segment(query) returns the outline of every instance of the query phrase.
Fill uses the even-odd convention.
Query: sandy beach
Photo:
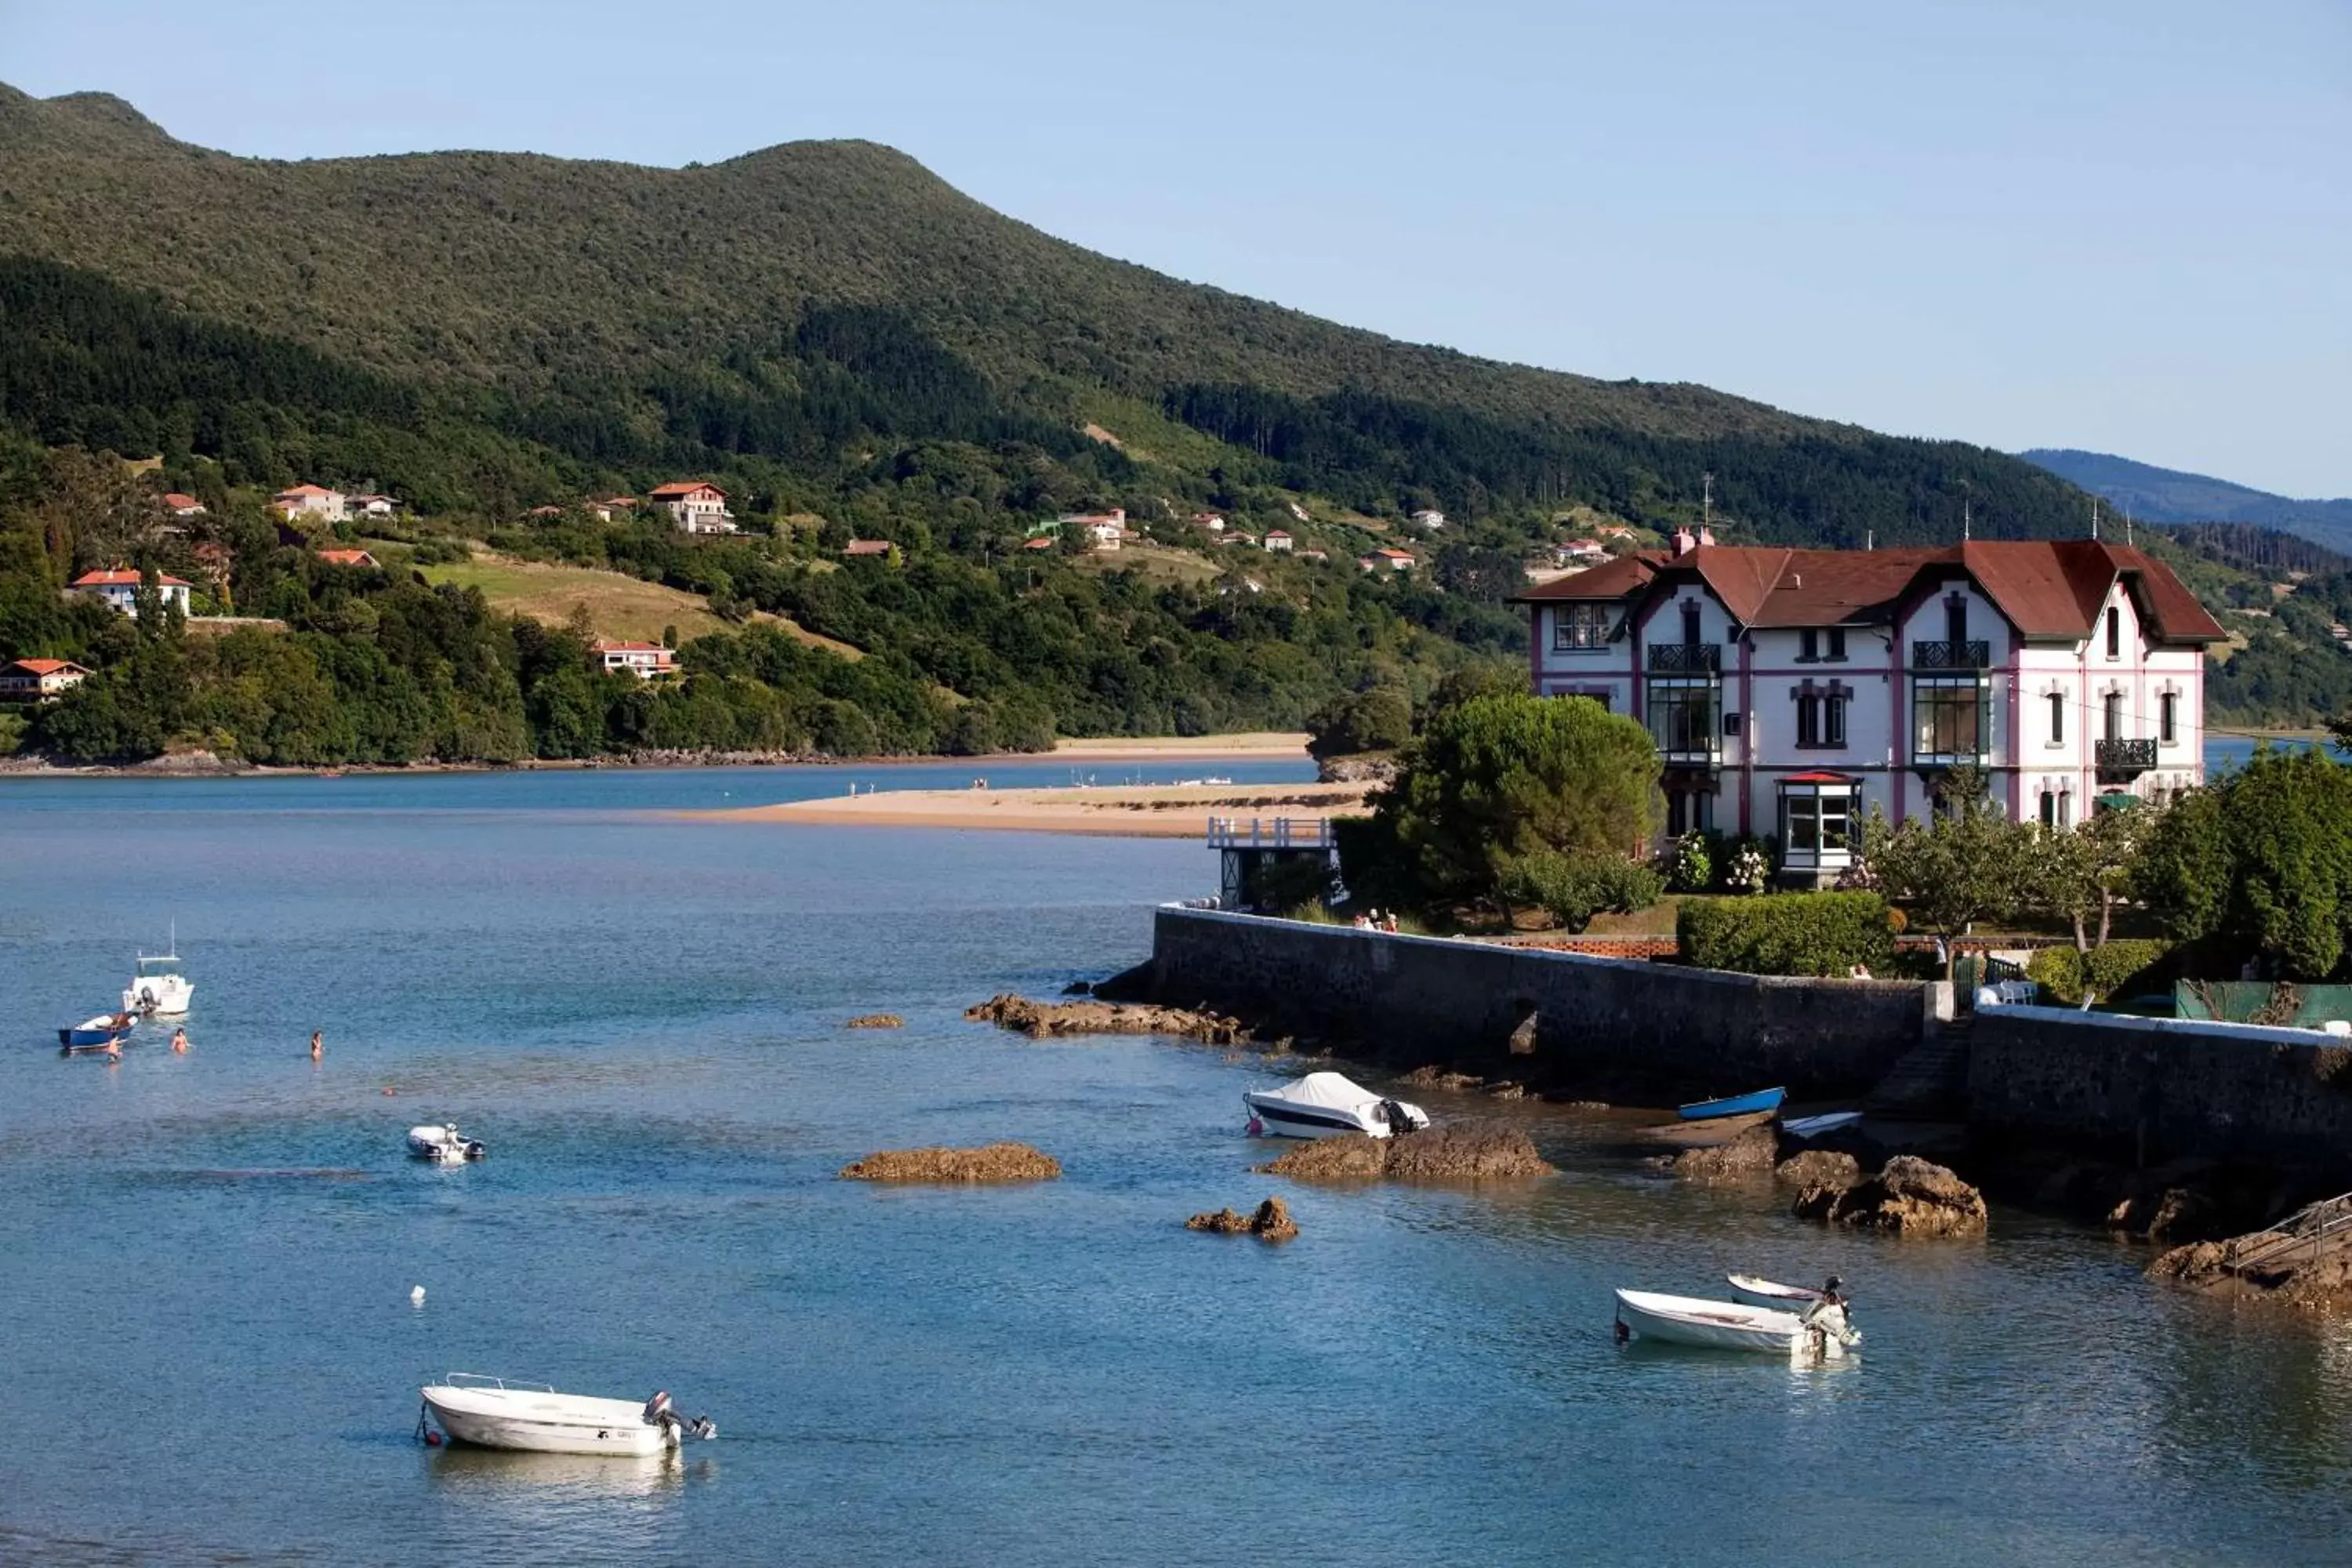
[[[1361,812],[1365,785],[1300,784],[1265,785],[1192,785],[887,791],[690,815],[709,820],[998,830],[1158,837],[1203,837],[1209,816],[1314,817]]]
[[[1304,732],[1234,732],[1199,737],[1123,738],[1119,737],[1065,739],[1057,742],[1051,758],[1074,762],[1271,761],[1305,756],[1309,736]]]

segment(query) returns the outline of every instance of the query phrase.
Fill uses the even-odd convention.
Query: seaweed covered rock
[[[1673,1157],[1669,1167],[1678,1175],[1691,1179],[1717,1180],[1769,1175],[1773,1170],[1778,1154],[1778,1139],[1773,1126],[1766,1124],[1747,1127],[1727,1142],[1688,1149]]]
[[[1444,1127],[1378,1141],[1358,1132],[1302,1142],[1272,1163],[1256,1167],[1257,1172],[1307,1180],[1484,1180],[1548,1175],[1555,1173],[1522,1131],[1507,1125],[1475,1123]]]
[[[1097,999],[1041,1003],[1013,994],[1002,994],[964,1011],[966,1020],[989,1023],[1037,1038],[1083,1035],[1166,1035],[1219,1045],[1246,1044],[1249,1029],[1237,1019],[1209,1013],[1137,1003],[1114,1003]]]
[[[1801,1187],[1827,1186],[1851,1188],[1861,1181],[1861,1164],[1852,1153],[1809,1148],[1772,1167],[1777,1181]]]
[[[1028,1145],[1005,1141],[973,1149],[937,1147],[877,1152],[841,1169],[842,1178],[888,1183],[993,1184],[1057,1179],[1062,1173],[1058,1160]]]
[[[1876,1175],[1849,1185],[1829,1181],[1807,1186],[1797,1198],[1793,1211],[1798,1216],[1826,1224],[1908,1237],[1964,1237],[1983,1235],[1989,1216],[1981,1194],[1947,1168],[1913,1156],[1901,1155],[1890,1159]]]
[[[1219,1234],[1249,1234],[1269,1243],[1292,1239],[1299,1230],[1282,1199],[1269,1196],[1250,1215],[1244,1215],[1228,1207],[1213,1212],[1196,1214],[1184,1222],[1187,1229]]]

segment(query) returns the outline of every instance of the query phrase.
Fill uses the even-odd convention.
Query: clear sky
[[[992,206],[1094,249],[1404,338],[1606,377],[1697,381],[1797,410],[1898,433],[2097,449],[2302,496],[2352,495],[2352,0],[1202,0],[1150,6],[1055,0],[0,0],[0,79],[41,96],[89,88],[121,94],[180,138],[254,156],[300,157],[470,146],[679,164],[800,138],[861,137],[896,145]]]

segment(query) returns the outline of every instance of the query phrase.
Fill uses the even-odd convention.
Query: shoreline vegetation
[[[976,784],[963,789],[887,791],[750,807],[680,813],[702,820],[813,825],[995,830],[1140,837],[1200,838],[1206,816],[1327,816],[1361,813],[1370,786],[1362,784],[1220,784],[988,788]]]
[[[301,777],[356,773],[412,774],[762,766],[885,767],[1024,765],[1043,763],[1120,763],[1305,761],[1308,737],[1305,732],[1248,731],[1192,737],[1087,737],[1058,740],[1051,752],[955,755],[935,754],[845,756],[820,753],[708,751],[645,752],[583,759],[525,759],[511,763],[419,762],[399,765],[359,763],[313,766],[257,764],[200,752],[173,753],[131,764],[66,764],[40,757],[0,756],[0,778],[120,778]]]

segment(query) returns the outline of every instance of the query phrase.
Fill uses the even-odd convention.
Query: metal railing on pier
[[[1222,849],[1307,850],[1334,848],[1336,844],[1329,817],[1297,818],[1285,816],[1269,819],[1213,816],[1208,819],[1208,847]]]

